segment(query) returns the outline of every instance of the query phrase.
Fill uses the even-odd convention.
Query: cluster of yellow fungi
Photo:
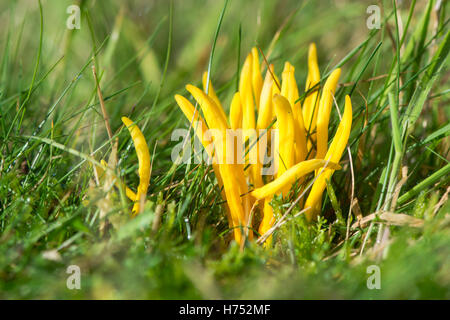
[[[244,240],[253,238],[253,230],[258,230],[259,235],[263,235],[273,227],[275,220],[274,213],[270,203],[275,194],[286,196],[293,190],[294,182],[298,180],[303,184],[307,175],[314,172],[314,182],[307,198],[302,204],[308,221],[314,219],[320,211],[322,197],[326,184],[335,170],[340,169],[338,164],[347,145],[352,122],[352,107],[350,97],[345,96],[345,108],[339,126],[331,143],[328,147],[328,126],[335,93],[341,71],[337,69],[330,74],[324,85],[320,89],[320,77],[315,44],[310,44],[308,56],[308,73],[305,90],[306,94],[302,105],[292,65],[286,61],[281,77],[281,84],[275,74],[273,65],[269,66],[263,81],[258,51],[254,47],[244,62],[239,81],[239,91],[234,94],[227,117],[211,83],[205,73],[203,77],[203,90],[191,85],[186,86],[187,91],[191,94],[200,107],[203,117],[190,101],[181,95],[175,95],[176,102],[189,121],[202,124],[194,127],[195,133],[213,161],[212,166],[220,188],[222,197],[225,202],[229,225],[233,229],[235,240],[241,244]],[[278,138],[273,143],[274,156],[278,158],[278,169],[273,176],[264,176],[260,173],[263,166],[259,159],[254,163],[227,163],[226,158],[227,153],[234,153],[237,149],[227,150],[227,130],[238,130],[267,129],[267,137],[271,136],[270,131],[278,128]],[[267,148],[257,139],[251,143],[241,141],[240,148]],[[214,150],[209,149],[210,141],[206,134],[207,129],[214,129],[222,134],[213,137]],[[259,226],[255,226],[254,211],[258,211],[261,217]],[[145,191],[139,189],[138,193]]]

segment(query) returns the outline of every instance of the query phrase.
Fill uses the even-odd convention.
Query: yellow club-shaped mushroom
[[[122,117],[122,121],[129,131],[134,144],[135,149],[137,154],[139,165],[139,178],[140,180],[136,194],[133,195],[133,191],[126,187],[126,194],[134,203],[132,211],[132,215],[136,215],[140,213],[142,208],[140,206],[145,200],[150,180],[151,168],[150,156],[148,146],[145,138],[141,131],[133,121],[126,117]]]
[[[303,190],[307,183],[314,181],[304,204],[307,219],[311,220],[318,215],[323,193],[326,187],[326,182],[336,170],[340,169],[339,162],[347,145],[352,123],[352,109],[350,97],[345,96],[345,108],[341,121],[330,145],[328,137],[328,129],[333,102],[341,71],[340,69],[333,70],[327,80],[321,83],[316,46],[311,43],[308,55],[308,72],[305,89],[306,97],[301,101],[295,75],[295,67],[286,61],[280,80],[276,75],[273,65],[261,67],[261,61],[257,49],[253,48],[246,58],[239,78],[239,90],[233,96],[227,116],[207,74],[203,75],[203,90],[191,85],[185,87],[200,107],[197,111],[189,100],[179,95],[175,96],[176,102],[189,121],[201,123],[200,129],[193,125],[196,135],[205,148],[212,142],[205,138],[208,130],[214,129],[215,133],[212,138],[214,150],[206,149],[207,153],[213,160],[213,167],[226,208],[230,228],[234,231],[234,238],[238,243],[243,244],[244,239],[252,240],[253,230],[257,230],[260,237],[271,229],[276,220],[270,201],[276,195],[289,196]],[[238,139],[237,146],[228,142],[227,138],[230,134],[234,139],[238,130],[244,130],[244,139]],[[266,174],[263,162],[270,154],[275,170]],[[235,152],[244,150],[246,155],[242,162],[236,162]],[[256,160],[249,155],[256,149]],[[266,75],[262,76],[261,70],[266,68]],[[266,237],[266,244],[271,242],[271,237]],[[246,134],[252,130],[257,134]],[[300,188],[293,191],[293,186]]]

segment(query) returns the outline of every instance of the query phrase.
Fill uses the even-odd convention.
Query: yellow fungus
[[[201,116],[199,110],[195,110],[195,107],[184,97],[179,95],[175,95],[175,99],[178,105],[185,115],[189,121],[199,121],[200,125],[198,124],[193,124],[194,129],[198,138],[204,147],[210,158],[213,158],[213,153],[210,147],[210,141],[207,137],[206,133],[208,128],[204,120]],[[225,192],[223,189],[223,181],[221,177],[219,167],[217,161],[213,161],[212,166],[218,182],[219,188],[221,191],[222,200],[226,201],[226,197]],[[232,227],[231,213],[227,205],[226,209],[230,227]]]
[[[241,74],[239,90],[241,96],[241,100],[243,113],[242,128],[245,129],[255,129],[255,111],[253,99],[252,84],[252,54],[249,54],[246,59]]]
[[[324,86],[319,104],[318,114],[317,119],[317,149],[316,158],[323,159],[325,155],[327,150],[328,140],[328,127],[332,104],[333,104],[333,98],[338,82],[340,76],[341,70],[338,68],[331,73]]]
[[[339,162],[347,144],[350,133],[352,122],[352,106],[350,97],[347,95],[345,98],[345,108],[343,116],[329,150],[324,159],[337,163]],[[305,213],[308,220],[315,218],[318,213],[316,205],[321,201],[322,194],[326,186],[326,180],[329,180],[334,172],[332,168],[326,169],[319,170],[318,176],[305,203],[305,208],[311,208]]]
[[[275,221],[275,219],[273,213],[273,209],[270,204],[271,198],[270,199],[269,197],[264,199],[263,216],[263,218],[259,227],[258,231],[260,235],[264,235],[273,225]],[[265,241],[265,245],[268,246],[270,245],[272,239],[272,235]]]
[[[199,110],[195,110],[195,107],[184,97],[180,95],[175,95],[175,99],[178,105],[185,115],[188,120],[192,122],[192,126],[198,138],[205,148],[207,152],[210,157],[212,156],[212,151],[208,148],[210,141],[207,139],[206,134],[208,128],[204,120],[201,116]]]
[[[267,129],[271,123],[273,119],[273,107],[272,103],[273,91],[274,82],[271,74],[274,70],[273,65],[269,67],[270,71],[267,70],[263,85],[261,92],[260,101],[259,111],[258,115],[257,126],[258,129]]]
[[[127,127],[132,138],[137,155],[139,164],[139,176],[140,180],[135,198],[135,202],[132,210],[133,216],[141,212],[140,204],[146,196],[150,180],[151,167],[149,150],[144,136],[138,127],[133,122],[133,121],[126,117],[122,117],[122,121],[126,127]]]
[[[278,142],[276,148],[279,158],[277,176],[280,176],[288,169],[294,164],[294,119],[292,113],[291,107],[287,99],[280,95],[275,95],[273,99],[275,112],[277,118],[277,122],[279,133]]]
[[[258,51],[256,47],[254,47],[251,52],[252,56],[252,85],[255,102],[255,104],[259,109],[260,101],[260,97],[263,84],[263,81],[260,68]]]
[[[218,130],[221,135],[214,137],[214,143],[218,158],[220,175],[222,177],[224,189],[234,228],[235,240],[240,243],[242,240],[241,228],[247,226],[249,215],[245,209],[241,199],[241,194],[247,193],[247,187],[244,178],[244,171],[242,165],[236,164],[228,164],[226,160],[226,130],[229,129],[226,120],[221,115],[219,108],[210,97],[209,97],[202,91],[196,87],[188,84],[185,88],[192,94],[194,98],[199,104],[203,112],[208,127]],[[253,237],[251,231],[247,231],[249,238]],[[243,197],[248,199],[248,196]]]
[[[233,97],[230,108],[230,123],[232,130],[236,130],[242,127],[242,106],[240,94],[238,91]]]
[[[330,169],[337,170],[341,168],[338,164],[318,159],[314,159],[301,162],[290,168],[277,178],[276,179],[260,188],[256,189],[251,192],[251,195],[257,199],[261,199],[269,197],[276,194],[285,187],[290,185],[298,179],[315,170],[325,166]]]
[[[320,76],[315,45],[311,43],[308,54],[308,73],[305,88],[305,92],[315,87],[305,98],[302,106],[299,100],[299,91],[295,77],[295,68],[287,61],[279,81],[272,65],[268,66],[264,80],[261,75],[261,67],[257,48],[253,48],[246,58],[240,74],[239,90],[234,94],[227,117],[211,83],[207,85],[207,74],[203,75],[203,91],[191,85],[185,86],[200,106],[204,119],[187,99],[178,95],[174,97],[189,121],[195,121],[203,124],[195,132],[206,149],[210,145],[211,140],[206,138],[207,130],[215,130],[212,139],[214,150],[207,150],[208,154],[214,156],[213,168],[221,190],[221,196],[226,202],[228,220],[236,241],[242,245],[245,237],[252,239],[251,227],[257,229],[260,235],[267,233],[273,226],[276,220],[270,203],[274,195],[281,194],[286,195],[290,192],[295,181],[299,182],[299,188],[304,188],[310,180],[306,180],[307,174],[316,171],[315,179],[304,206],[307,218],[310,219],[319,213],[322,196],[326,186],[326,179],[330,178],[334,171],[340,169],[339,162],[348,140],[352,119],[352,111],[350,97],[345,97],[345,110],[338,129],[328,150],[328,128],[331,109],[340,74],[340,69],[333,71],[320,91]],[[231,130],[234,139],[237,130],[243,130],[244,136],[237,144],[227,145],[227,135]],[[272,141],[270,129],[261,140],[255,141],[272,123],[275,118],[274,129],[278,129],[278,141]],[[237,150],[246,150],[245,164],[232,162],[228,163],[229,159],[237,160],[236,154]],[[271,165],[271,170],[275,161],[275,171],[263,179],[262,172],[266,166]],[[271,163],[263,165],[259,154],[272,156]],[[258,225],[251,217],[256,213],[263,217]],[[265,246],[270,246],[272,235],[266,239]],[[257,155],[256,164],[251,156],[255,149]],[[260,130],[250,135],[247,130]]]
[[[303,117],[306,131],[308,132],[313,136],[314,134],[312,133],[315,128],[316,124],[318,109],[318,88],[306,96],[303,105]],[[316,86],[320,81],[320,75],[317,58],[317,52],[316,47],[314,43],[312,43],[309,48],[308,57],[308,75],[306,84],[305,91],[307,91]],[[309,148],[311,148],[311,144],[309,144]]]
[[[296,123],[294,132],[295,136],[295,161],[298,162],[303,161],[306,157],[307,153],[306,144],[306,135],[302,112],[299,100],[299,96],[298,87],[295,78],[295,68],[288,62],[286,62],[282,77],[281,95],[285,96],[289,102],[291,106],[295,123]]]

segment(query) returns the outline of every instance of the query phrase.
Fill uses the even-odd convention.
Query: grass
[[[251,298],[294,299],[302,298],[403,299],[450,299],[450,268],[449,127],[449,5],[443,0],[438,11],[435,1],[380,1],[382,28],[369,30],[366,25],[368,1],[215,1],[131,2],[77,1],[81,9],[81,30],[66,29],[67,8],[73,1],[21,1],[2,1],[0,7],[0,298],[115,299],[131,298],[172,299]],[[306,83],[308,44],[313,41],[317,44],[322,76],[339,65],[344,73],[335,99],[342,112],[344,95],[351,94],[353,105],[353,126],[346,154],[341,162],[344,169],[335,173],[328,183],[320,220],[308,225],[295,206],[285,223],[274,233],[274,246],[266,250],[255,243],[247,243],[244,252],[233,242],[212,170],[205,164],[173,164],[170,152],[179,141],[170,141],[173,129],[189,127],[174,101],[173,94],[186,94],[185,83],[199,84],[203,71],[207,70],[220,98],[228,106],[237,83],[240,65],[252,46],[258,46],[279,73],[286,59],[296,67],[297,82]],[[92,167],[103,159],[118,163],[116,174],[135,190],[138,184],[137,159],[128,133],[121,123],[120,116],[128,116],[139,125],[147,139],[153,163],[151,182],[143,214],[130,218],[131,204],[118,190],[97,183]],[[68,265],[80,265],[82,290],[68,290],[66,284]],[[367,266],[379,265],[381,273],[381,290],[367,289]],[[108,138],[92,69],[94,64],[112,131],[112,139]],[[282,216],[296,198],[273,200],[274,211]],[[331,118],[331,132],[335,131],[340,117],[334,108]],[[358,217],[375,213],[374,218],[363,225],[356,224]],[[395,213],[382,220],[382,211]]]

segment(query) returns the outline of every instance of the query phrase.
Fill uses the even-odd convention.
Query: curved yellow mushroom
[[[189,100],[184,97],[180,95],[175,95],[175,99],[178,105],[189,121],[199,121],[201,126],[194,126],[195,131],[198,138],[204,147],[210,158],[212,158],[214,155],[210,147],[210,140],[206,137],[206,133],[208,129],[206,124],[204,120],[201,116],[199,110],[196,111],[194,106],[190,102]],[[221,192],[222,199],[226,202],[226,197],[225,192],[223,189],[223,181],[220,174],[219,166],[217,160],[212,162],[212,166]],[[227,206],[225,205],[229,224],[230,227],[234,226],[232,224],[231,214]]]
[[[305,159],[307,154],[306,141],[306,135],[304,122],[302,114],[301,106],[299,101],[299,92],[297,84],[295,78],[295,68],[288,62],[286,62],[284,70],[282,74],[282,80],[281,93],[289,102],[291,106],[294,120],[295,122],[294,132],[295,136],[295,162],[299,162]]]
[[[279,159],[278,166],[277,176],[280,176],[288,169],[294,164],[294,136],[295,138],[294,129],[295,131],[294,124],[295,125],[290,104],[288,100],[284,97],[280,95],[275,95],[273,98],[275,113],[277,118],[278,138],[278,142],[276,146],[276,150],[278,150]]]
[[[192,125],[198,138],[202,144],[205,148],[209,156],[212,157],[212,151],[208,148],[210,141],[206,137],[206,133],[208,128],[204,120],[201,116],[199,110],[195,110],[195,107],[191,104],[189,100],[184,97],[180,95],[175,95],[175,99],[179,107],[182,111],[188,120],[193,123]]]
[[[251,192],[251,195],[257,199],[261,199],[273,196],[279,192],[284,188],[291,185],[298,179],[315,170],[325,166],[328,168],[335,170],[339,170],[341,168],[338,164],[324,160],[313,159],[301,162],[290,168],[277,178],[276,179],[260,188],[256,189]]]
[[[337,163],[339,162],[347,144],[350,133],[352,122],[352,106],[350,97],[347,95],[345,98],[345,108],[343,116],[331,145],[325,157],[326,160]],[[318,176],[307,199],[304,207],[310,209],[305,213],[309,221],[316,217],[317,213],[317,205],[321,200],[322,194],[326,187],[326,180],[329,180],[334,172],[334,169],[330,168],[331,169],[325,169],[319,170]]]
[[[146,197],[147,192],[150,180],[151,169],[150,156],[148,147],[144,136],[138,127],[133,122],[133,121],[126,117],[122,117],[122,121],[128,129],[134,144],[138,159],[139,163],[139,176],[140,180],[135,198],[135,202],[132,211],[133,215],[139,214],[141,210],[140,205],[141,199]]]
[[[228,122],[225,114],[217,104],[208,96],[204,92],[198,88],[192,85],[188,84],[186,87],[187,91],[191,93],[194,98],[199,104],[202,110],[207,124],[210,129],[212,128],[222,130],[226,130],[228,127]]]
[[[331,73],[324,86],[320,100],[318,113],[317,120],[317,149],[316,158],[323,159],[327,151],[328,139],[328,128],[331,109],[333,102],[333,97],[336,90],[339,79],[342,70],[338,68]]]
[[[270,65],[268,70],[267,70],[260,96],[260,104],[258,113],[257,124],[257,129],[267,129],[271,123],[273,119],[273,106],[272,102],[274,81],[271,72],[273,73],[274,69],[273,65]]]
[[[248,198],[247,191],[247,186],[244,177],[244,171],[242,165],[232,164],[228,164],[226,160],[226,130],[229,129],[226,118],[224,119],[218,107],[211,98],[206,95],[203,91],[192,85],[187,85],[186,89],[192,94],[194,98],[199,104],[204,114],[207,125],[211,128],[218,130],[222,134],[218,137],[215,137],[214,142],[216,150],[218,154],[220,175],[222,177],[224,189],[233,222],[235,238],[238,243],[241,243],[242,237],[241,228],[246,227],[249,219],[249,210],[245,200]],[[251,240],[252,235],[251,231],[248,231],[248,236]],[[244,194],[244,201],[241,200],[241,194]]]

